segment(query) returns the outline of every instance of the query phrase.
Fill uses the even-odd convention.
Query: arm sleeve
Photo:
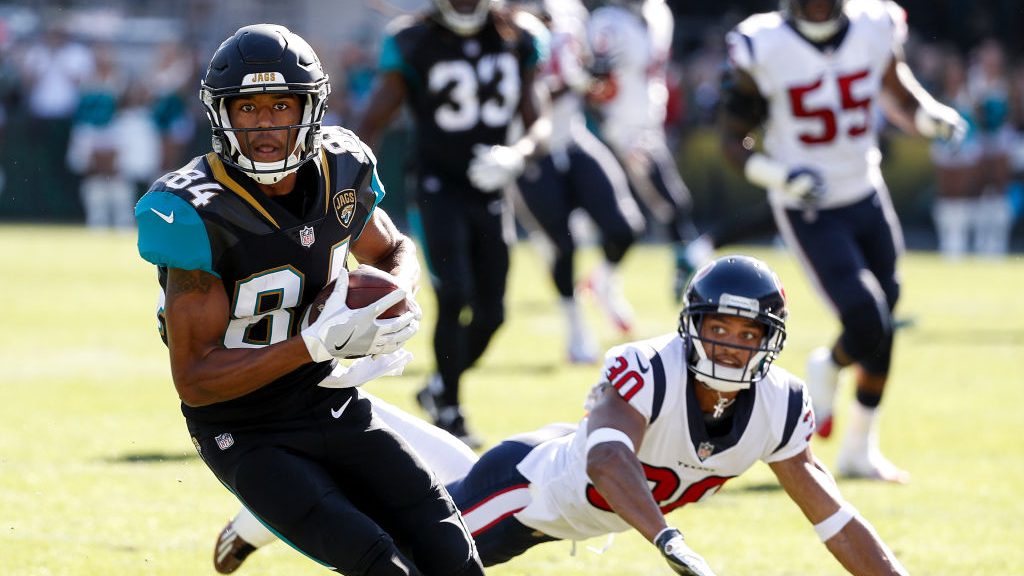
[[[402,75],[405,80],[410,83],[414,80],[415,73],[413,68],[406,60],[401,51],[396,35],[388,35],[383,39],[378,65],[378,71],[382,73],[389,72],[396,72]]]
[[[655,378],[651,357],[638,347],[629,344],[612,348],[606,355],[601,380],[614,388],[619,395],[632,407],[642,414],[649,425],[652,421],[655,413],[660,407],[655,400],[664,397],[664,383],[663,379]]]
[[[886,11],[892,24],[892,37],[891,39],[893,52],[897,54],[902,54],[904,45],[907,40],[908,34],[907,14],[905,10],[893,1],[887,0],[885,4]]]
[[[200,270],[221,277],[213,268],[210,241],[204,222],[191,204],[167,191],[154,190],[146,194],[136,205],[135,214],[138,227],[138,251],[143,259],[156,265],[187,270]]]
[[[745,72],[753,78],[761,94],[769,94],[771,88],[758,65],[758,56],[755,50],[755,44],[752,36],[738,29],[734,29],[725,36],[728,55],[727,62],[730,68],[741,70]]]
[[[790,375],[789,386],[780,392],[781,398],[774,404],[777,408],[773,412],[771,419],[773,431],[778,431],[779,441],[772,451],[762,459],[767,463],[788,459],[805,450],[814,432],[815,423],[809,395],[803,382]]]
[[[369,174],[368,183],[364,184],[358,193],[357,213],[361,218],[361,222],[358,227],[353,233],[352,241],[358,239],[376,208],[387,194],[378,174],[376,158],[371,149],[353,134],[350,135],[364,155],[365,162],[369,164]]]

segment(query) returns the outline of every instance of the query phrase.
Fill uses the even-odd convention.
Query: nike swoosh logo
[[[151,211],[154,213],[167,223],[172,224],[174,220],[174,213],[172,210],[168,216],[158,211],[154,208],[151,208]]]
[[[635,353],[636,360],[641,372],[642,373],[646,373],[650,370],[650,365],[646,366],[642,363],[640,355],[637,353]]]
[[[331,413],[332,417],[336,419],[340,417],[347,407],[353,398],[351,396],[340,408],[336,410],[332,408]]]
[[[340,344],[336,344],[335,346],[335,350],[338,351],[342,350],[349,342],[353,336],[354,334],[354,330],[353,332],[349,334],[347,338]]]

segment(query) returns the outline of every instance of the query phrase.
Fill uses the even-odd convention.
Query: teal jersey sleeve
[[[353,239],[353,241],[358,239],[377,207],[385,196],[386,193],[382,183],[378,176],[376,165],[374,165],[370,181],[370,190],[374,193],[374,198],[372,206],[369,205],[366,220],[360,228],[358,233]]]
[[[550,35],[533,34],[531,30],[529,36],[531,40],[530,45],[530,49],[527,53],[525,63],[528,68],[536,68],[540,63],[545,62],[550,58]]]
[[[164,191],[152,191],[143,196],[136,206],[135,213],[138,229],[138,251],[143,259],[156,265],[189,270],[200,270],[221,277],[213,268],[210,242],[205,225],[192,205],[172,193]]]
[[[390,34],[384,38],[381,49],[378,65],[378,72],[399,72],[408,82],[414,79],[415,73],[402,54],[395,36]]]

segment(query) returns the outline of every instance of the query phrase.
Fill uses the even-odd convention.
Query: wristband
[[[827,541],[838,533],[854,518],[858,516],[858,512],[851,504],[844,502],[836,512],[821,522],[814,525],[815,530],[822,542]]]
[[[585,453],[588,453],[595,445],[608,442],[618,442],[627,446],[631,452],[636,452],[633,443],[627,434],[620,430],[614,428],[602,427],[588,433],[585,448]]]

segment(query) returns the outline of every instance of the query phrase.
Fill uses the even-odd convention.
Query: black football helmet
[[[437,13],[437,18],[442,25],[456,33],[463,36],[471,36],[480,30],[486,21],[490,9],[495,0],[476,0],[470,11],[462,12],[453,5],[452,0],[433,0]]]
[[[244,26],[222,43],[214,55],[201,84],[200,97],[212,127],[212,148],[225,163],[242,171],[261,184],[273,184],[295,171],[304,163],[316,157],[321,147],[321,127],[330,91],[329,79],[314,51],[304,39],[282,26],[270,24]],[[273,162],[256,162],[242,154],[238,138],[249,138],[252,132],[265,130],[261,128],[241,129],[231,127],[226,104],[227,100],[238,95],[263,92],[282,94],[298,94],[304,101],[300,124],[271,128],[276,131],[287,127],[290,137],[295,130],[295,147],[285,159]]]
[[[790,21],[802,35],[815,42],[822,42],[834,36],[840,29],[844,17],[843,10],[846,0],[780,0],[780,10],[786,19]],[[806,8],[810,3],[822,1],[829,3],[828,17],[823,21],[813,21],[808,19]]]
[[[680,314],[678,331],[681,337],[689,341],[687,363],[688,369],[707,385],[722,392],[730,392],[748,388],[767,374],[769,368],[783,348],[786,336],[785,325],[787,314],[785,293],[779,278],[763,261],[748,256],[732,255],[715,259],[698,270],[687,286],[684,296],[684,306]],[[700,332],[702,320],[709,314],[737,316],[757,321],[765,326],[765,336],[757,346],[743,349],[755,352],[745,367],[731,367],[715,364],[706,350],[717,346],[734,346],[702,338]]]

